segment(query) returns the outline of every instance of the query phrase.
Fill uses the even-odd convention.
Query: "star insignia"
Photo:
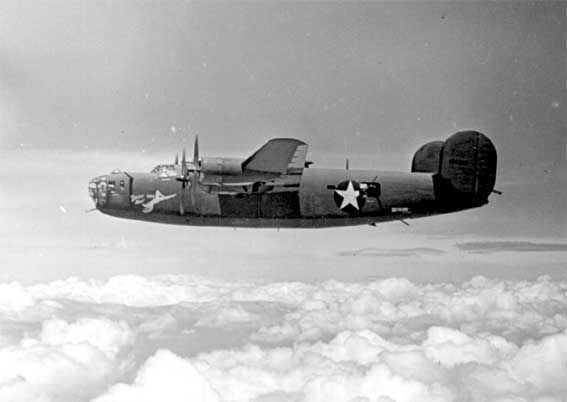
[[[342,201],[340,207],[338,208],[343,209],[350,205],[357,209],[355,210],[360,210],[357,200],[360,195],[360,191],[355,189],[352,181],[348,181],[346,190],[335,190],[335,193],[342,197]]]
[[[353,180],[341,181],[337,186],[329,186],[327,187],[334,190],[333,197],[336,205],[340,210],[351,215],[357,215],[361,214],[367,197],[365,183],[361,184]]]

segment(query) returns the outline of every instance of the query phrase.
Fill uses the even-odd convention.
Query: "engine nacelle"
[[[201,171],[205,174],[214,175],[242,175],[242,159],[234,158],[210,157],[206,157],[201,159],[200,163],[200,167]]]

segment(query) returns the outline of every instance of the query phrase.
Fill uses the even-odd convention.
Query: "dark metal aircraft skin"
[[[485,205],[494,187],[496,172],[496,151],[493,144],[485,135],[475,131],[463,131],[453,135],[445,141],[434,141],[422,146],[413,157],[411,172],[389,172],[385,171],[311,168],[306,160],[307,144],[297,139],[283,138],[272,139],[247,159],[221,158],[199,158],[197,140],[193,160],[187,161],[183,152],[182,160],[170,165],[159,165],[149,173],[141,173],[117,171],[93,179],[89,184],[89,192],[100,212],[116,217],[171,224],[206,226],[296,228],[314,228],[371,224],[395,220],[402,220],[453,212]]]

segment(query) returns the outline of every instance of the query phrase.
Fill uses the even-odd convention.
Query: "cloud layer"
[[[481,242],[476,242],[467,242],[459,243],[455,246],[459,249],[470,253],[481,254],[500,252],[567,252],[567,243],[541,243],[526,241],[503,241]]]
[[[76,278],[28,286],[14,282],[0,285],[0,401],[150,401],[160,397],[169,400],[228,401],[563,401],[567,394],[567,282],[541,277],[534,281],[514,281],[477,277],[465,283],[417,284],[401,277],[364,282],[227,282],[177,275],[146,277],[128,275],[101,281]]]

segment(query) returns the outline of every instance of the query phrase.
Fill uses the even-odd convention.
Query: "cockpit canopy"
[[[162,165],[158,165],[151,170],[150,173],[156,175],[160,177],[174,177],[178,176],[179,172],[178,174],[179,165],[171,164],[160,164]]]

